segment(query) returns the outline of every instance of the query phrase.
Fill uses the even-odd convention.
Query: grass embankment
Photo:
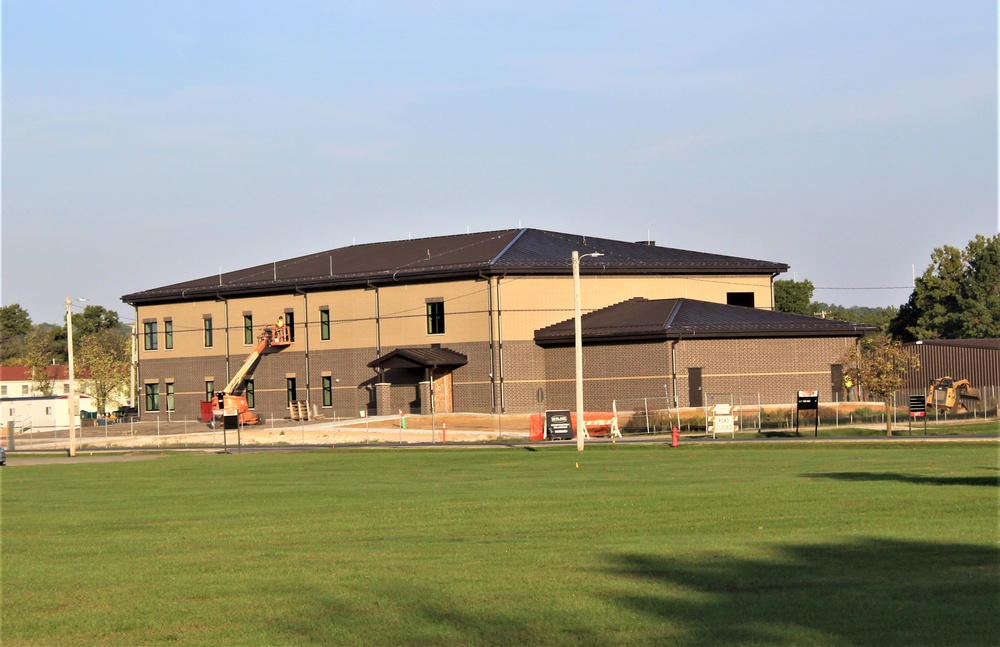
[[[292,644],[394,645],[658,644],[989,645],[1000,632],[998,616],[997,446],[955,444],[816,446],[591,446],[582,454],[566,447],[483,450],[332,451],[172,456],[155,461],[7,467],[2,480],[2,641],[4,645],[281,645]]]

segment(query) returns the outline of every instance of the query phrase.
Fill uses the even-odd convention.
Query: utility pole
[[[69,457],[76,457],[76,444],[75,401],[76,397],[74,379],[74,354],[72,320],[72,299],[68,296],[65,301],[66,305],[67,329],[68,357],[68,384],[69,430]]]
[[[592,253],[581,256],[575,249],[571,255],[573,272],[575,311],[574,321],[575,341],[575,367],[577,427],[576,431],[578,451],[584,451],[586,428],[584,420],[582,366],[582,335],[580,277],[580,258],[585,257],[598,257],[604,255],[600,253]]]

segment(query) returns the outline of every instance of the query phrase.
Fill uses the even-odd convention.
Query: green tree
[[[0,362],[5,363],[21,358],[27,352],[26,338],[32,327],[30,316],[19,304],[11,304],[0,308]]]
[[[120,321],[117,312],[108,310],[102,306],[87,305],[82,312],[73,314],[74,342],[86,335],[105,329],[112,330],[124,329],[124,325]]]
[[[53,366],[59,359],[58,353],[59,345],[55,338],[58,329],[51,326],[39,325],[34,327],[27,337],[27,352],[23,359],[25,365],[30,369],[32,381],[36,391],[45,396],[52,396],[55,377]]]
[[[808,280],[799,281],[791,280],[774,280],[775,304],[775,311],[806,315],[811,315],[815,312],[811,309],[811,302],[815,286]]]
[[[880,332],[887,332],[889,324],[899,311],[897,307],[842,306],[820,302],[815,302],[811,304],[812,313],[821,313],[826,318],[834,319],[876,326]]]
[[[888,328],[894,338],[906,341],[943,338],[960,339],[1000,337],[1000,235],[990,238],[978,235],[962,250],[949,246],[935,249],[932,255],[932,263],[916,281],[914,290]]]
[[[893,395],[904,386],[907,372],[919,368],[919,358],[903,348],[901,343],[885,334],[877,334],[863,337],[858,344],[849,350],[843,361],[858,378],[859,385],[871,395],[883,401],[885,410],[886,428],[886,436],[892,436],[891,400]]]
[[[130,338],[117,329],[109,329],[105,328],[82,336],[74,358],[79,361],[82,390],[93,397],[98,411],[105,412],[110,398],[117,393],[127,393],[130,376]]]

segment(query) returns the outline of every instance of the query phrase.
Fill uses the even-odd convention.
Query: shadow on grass
[[[994,645],[1000,630],[1000,550],[988,546],[871,539],[861,539],[834,544],[780,546],[772,557],[758,559],[722,558],[702,561],[641,554],[613,555],[610,573],[639,582],[640,593],[614,596],[619,605],[660,619],[666,626],[681,627],[683,644],[838,644],[865,645]],[[662,634],[658,642],[669,643],[678,639],[676,632]]]
[[[805,478],[818,479],[827,479],[845,481],[875,482],[882,481],[896,481],[924,485],[994,486],[1000,488],[1000,476],[956,477],[937,477],[909,474],[866,472],[830,472],[828,473],[810,473],[799,475]]]

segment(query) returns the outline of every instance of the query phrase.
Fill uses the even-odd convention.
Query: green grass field
[[[581,454],[571,447],[327,450],[298,453],[176,454],[148,461],[15,466],[2,470],[2,645],[38,645],[995,645],[1000,634],[1000,545],[998,541],[999,452],[995,442],[719,446],[594,445]]]

